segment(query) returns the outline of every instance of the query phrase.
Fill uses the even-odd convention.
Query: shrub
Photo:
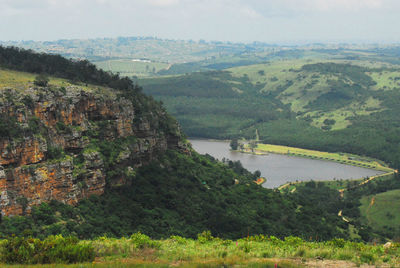
[[[371,264],[375,263],[376,259],[376,258],[373,253],[367,252],[362,252],[360,256],[360,260],[362,263],[366,263]]]
[[[38,117],[34,116],[32,117],[28,120],[28,128],[30,132],[34,134],[38,134],[40,131],[40,119]]]
[[[170,239],[179,244],[187,244],[187,240],[188,241],[186,238],[179,236],[174,236],[174,235],[170,237]]]
[[[151,239],[150,237],[146,235],[139,232],[132,234],[130,238],[132,243],[134,244],[136,248],[141,248],[139,249],[146,248],[158,248],[160,247],[160,243]]]
[[[288,236],[290,237],[285,237],[285,244],[287,244],[293,246],[300,246],[304,242],[301,238],[292,236]]]
[[[70,126],[65,125],[65,123],[61,121],[58,121],[55,126],[56,129],[58,133],[65,134],[72,134],[72,128],[71,130]]]
[[[1,114],[0,117],[0,138],[15,138],[20,137],[23,132],[15,117],[12,117],[5,114]]]
[[[48,85],[49,79],[46,75],[42,74],[41,74],[37,76],[36,77],[34,81],[34,83],[36,86],[45,87]]]
[[[198,234],[197,236],[197,240],[201,243],[205,243],[209,241],[211,241],[215,238],[211,235],[211,231],[207,230],[208,231],[203,231],[203,232]]]
[[[2,244],[1,251],[1,261],[10,264],[35,264],[58,263],[72,263],[93,261],[95,256],[94,250],[92,246],[86,244],[80,244],[78,239],[74,237],[69,237],[65,238],[60,235],[56,236],[50,236],[43,241],[39,239],[19,237],[13,237],[8,239]]]
[[[65,155],[63,148],[59,147],[48,146],[47,153],[48,159],[60,159],[64,157]]]
[[[328,241],[328,245],[331,245],[338,248],[343,248],[345,245],[346,241],[344,239],[340,238],[335,238],[330,241]]]

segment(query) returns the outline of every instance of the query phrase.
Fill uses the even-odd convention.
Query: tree
[[[253,153],[254,151],[254,150],[257,146],[257,142],[255,141],[250,141],[249,144],[249,148],[250,148]]]
[[[232,139],[230,143],[230,146],[232,150],[237,150],[239,145],[238,140],[236,139]]]
[[[42,74],[40,74],[35,78],[34,83],[36,86],[45,87],[48,85],[49,79],[46,75]]]

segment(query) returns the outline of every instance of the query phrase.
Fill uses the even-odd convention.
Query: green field
[[[399,235],[400,235],[400,190],[392,190],[374,195],[366,196],[361,199],[361,204],[360,209],[362,217],[365,223],[372,227],[374,230],[381,231],[391,231]]]

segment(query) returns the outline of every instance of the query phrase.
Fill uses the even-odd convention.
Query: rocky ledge
[[[101,195],[107,187],[115,187],[132,183],[135,177],[135,170],[140,166],[147,163],[160,153],[170,148],[184,148],[176,121],[169,117],[158,103],[140,94],[129,94],[105,88],[85,86],[59,86],[37,87],[32,86],[28,89],[20,90],[13,88],[1,89],[0,95],[0,207],[2,215],[20,215],[29,212],[34,206],[54,199],[69,204],[76,204],[79,200],[94,194]]]

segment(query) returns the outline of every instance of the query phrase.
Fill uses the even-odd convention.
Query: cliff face
[[[27,89],[10,88],[0,90],[0,113],[3,129],[0,138],[0,207],[2,215],[17,215],[28,213],[34,205],[54,199],[69,204],[75,204],[81,199],[89,196],[102,194],[106,188],[134,182],[136,168],[150,161],[158,154],[170,148],[184,147],[180,142],[180,132],[175,122],[155,103],[142,96],[130,96],[111,89],[90,87],[68,86],[32,87]]]

